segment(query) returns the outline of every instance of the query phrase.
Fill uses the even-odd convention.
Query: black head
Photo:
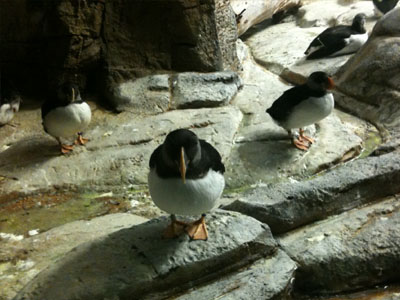
[[[70,82],[66,82],[59,87],[57,91],[57,97],[60,102],[68,104],[69,103],[78,102],[82,100],[80,94],[78,86],[75,84]]]
[[[307,85],[313,90],[320,91],[324,91],[335,88],[334,87],[334,83],[332,79],[324,72],[317,71],[319,72],[314,72],[309,76],[307,80]]]
[[[352,23],[352,28],[358,32],[360,33],[364,33],[366,32],[365,25],[366,16],[364,13],[360,13],[356,15],[355,16]]]
[[[163,145],[162,152],[163,158],[166,164],[175,169],[179,171],[184,182],[185,180],[186,170],[192,166],[194,166],[200,161],[201,157],[201,148],[199,140],[197,136],[192,131],[185,129],[179,129],[173,131],[168,134],[165,140]]]

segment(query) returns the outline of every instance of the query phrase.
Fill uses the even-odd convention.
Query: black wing
[[[266,110],[274,120],[279,121],[284,121],[288,116],[295,106],[304,100],[310,97],[312,92],[305,84],[298,86],[294,87],[286,91],[277,99],[273,103],[271,107]]]
[[[150,168],[155,168],[157,160],[158,160],[158,158],[161,154],[161,149],[162,145],[161,145],[157,147],[153,152],[150,158],[149,165]]]
[[[349,38],[353,31],[350,26],[341,25],[332,27],[325,30],[315,38],[305,52],[307,53],[311,47],[320,47],[319,49],[309,55],[308,55],[307,59],[313,59],[325,57],[330,55],[340,50],[346,46],[346,42],[345,39]]]
[[[200,143],[202,151],[202,165],[206,171],[210,168],[211,168],[215,171],[222,173],[226,172],[225,171],[225,168],[223,162],[222,164],[222,159],[218,151],[210,144],[204,140],[200,139]]]

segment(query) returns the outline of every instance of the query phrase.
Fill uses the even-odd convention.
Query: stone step
[[[273,233],[283,233],[298,227],[359,206],[386,196],[392,195],[400,192],[400,155],[397,151],[383,155],[355,160],[306,181],[289,183],[284,183],[256,188],[242,195],[239,199],[224,207],[224,209],[241,212],[269,225]]]
[[[276,253],[277,245],[268,227],[254,219],[234,212],[218,211],[206,217],[210,236],[208,241],[191,241],[186,234],[176,239],[161,239],[162,233],[170,220],[166,216],[155,219],[145,223],[115,232],[103,238],[78,246],[53,265],[43,271],[33,280],[16,296],[15,300],[27,299],[31,300],[96,299],[133,299],[138,299],[147,295],[167,291],[174,293],[215,278],[243,267],[258,259]]]
[[[295,275],[294,291],[310,294],[317,293],[335,293],[360,289],[391,281],[398,282],[400,278],[399,268],[400,262],[400,203],[397,197],[392,197],[384,201],[359,209],[355,209],[329,219],[283,235],[278,240],[284,250],[299,266]]]

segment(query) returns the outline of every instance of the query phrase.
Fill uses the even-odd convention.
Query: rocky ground
[[[389,49],[400,45],[400,10],[395,11],[376,26],[368,45],[351,59],[347,56],[309,62],[304,60],[303,53],[309,42],[333,21],[348,22],[360,11],[366,13],[370,31],[376,22],[371,1],[340,4],[334,0],[305,4],[297,14],[276,25],[267,20],[251,29],[237,43],[238,56],[243,67],[242,72],[190,73],[153,75],[115,87],[110,93],[122,112],[118,114],[103,109],[88,97],[93,113],[93,120],[85,134],[91,142],[65,156],[59,155],[56,142],[42,131],[40,116],[40,101],[27,100],[11,124],[0,128],[0,261],[1,299],[275,299],[323,297],[331,299],[367,299],[367,294],[380,299],[395,299],[400,295],[398,266],[400,262],[400,208],[397,195],[400,191],[400,155],[397,117],[400,113],[400,79],[397,72],[383,81],[382,74],[400,69],[400,56],[395,53],[390,55],[391,62],[375,76],[368,69],[380,54],[376,41],[384,40]],[[190,129],[220,150],[227,169],[225,176],[227,184],[220,208],[208,216],[210,239],[206,242],[190,242],[186,236],[173,240],[161,240],[160,234],[167,221],[163,213],[153,205],[147,191],[148,160],[152,152],[163,140],[168,132],[178,127]],[[302,82],[313,70],[325,70],[339,82],[335,96],[338,108],[328,118],[306,129],[317,141],[307,153],[294,148],[283,129],[274,124],[265,111],[279,95],[294,83]],[[365,80],[369,80],[371,88],[363,98]],[[354,80],[364,74],[371,74],[368,79]],[[357,55],[365,58],[360,64]],[[350,87],[351,79],[357,82]]]

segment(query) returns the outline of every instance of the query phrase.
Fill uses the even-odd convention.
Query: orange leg
[[[295,147],[301,150],[307,151],[309,148],[309,144],[297,138],[298,139],[293,139],[293,143]]]
[[[293,143],[295,147],[301,150],[307,151],[309,148],[309,143],[303,139],[302,139],[299,137],[294,137],[291,131],[292,130],[288,130],[288,133],[291,138]]]
[[[300,140],[305,140],[310,143],[311,143],[311,144],[315,142],[316,141],[312,138],[305,135],[304,136],[304,131],[301,127],[299,130],[300,138]]]
[[[168,239],[177,237],[183,233],[185,229],[185,228],[188,224],[184,222],[180,221],[177,220],[175,215],[171,215],[171,222],[165,230],[163,234],[163,237]]]
[[[191,239],[194,240],[207,240],[208,238],[208,233],[207,228],[205,222],[205,214],[203,214],[200,219],[190,224],[186,227],[186,231]]]
[[[77,139],[75,140],[74,144],[78,145],[82,145],[86,144],[89,140],[90,139],[84,138],[83,137],[81,132],[79,132],[78,135]]]
[[[59,138],[57,138],[57,140],[59,144],[61,149],[60,149],[62,154],[66,154],[72,151],[73,149],[73,145],[69,145],[63,144]]]

